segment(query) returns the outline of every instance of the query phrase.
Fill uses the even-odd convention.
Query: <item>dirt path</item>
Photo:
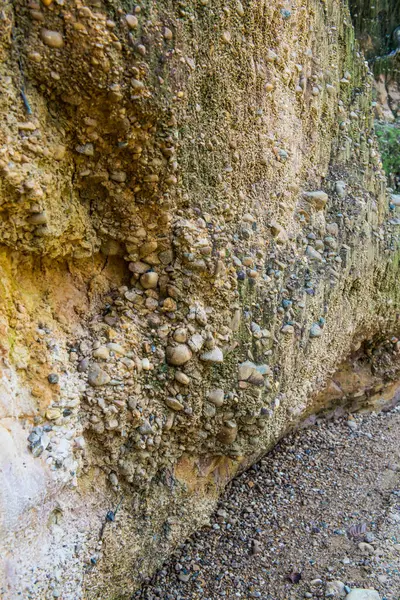
[[[266,600],[291,600],[304,598],[345,597],[353,588],[372,588],[378,591],[382,600],[400,600],[400,409],[388,413],[361,415],[334,423],[323,423],[290,436],[276,447],[273,452],[230,485],[221,500],[209,528],[204,528],[183,545],[158,574],[133,597],[149,600],[157,598],[168,600],[259,598]]]

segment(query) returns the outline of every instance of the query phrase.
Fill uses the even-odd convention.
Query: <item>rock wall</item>
[[[348,9],[336,0],[285,3],[260,0],[144,0],[140,3],[71,0],[5,1],[0,14],[0,104],[4,118],[0,129],[1,343],[0,433],[1,593],[3,598],[127,598],[181,540],[206,521],[221,488],[235,474],[271,448],[284,433],[333,401],[323,392],[340,365],[367,340],[395,362],[398,324],[398,220],[391,210],[373,128],[372,77],[356,43]],[[390,367],[367,390],[389,389],[398,369]]]

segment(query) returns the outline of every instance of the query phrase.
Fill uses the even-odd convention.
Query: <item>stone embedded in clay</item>
[[[58,49],[64,47],[64,40],[62,34],[56,31],[46,30],[48,29],[42,29],[41,36],[43,43],[52,48]]]
[[[326,206],[328,199],[328,194],[321,190],[316,191],[308,192],[303,192],[304,198],[317,210],[322,210]]]
[[[216,347],[211,350],[200,355],[200,359],[205,362],[214,363],[222,363],[224,359],[222,350]]]
[[[170,365],[176,366],[180,366],[188,362],[192,357],[192,352],[189,347],[185,344],[179,344],[176,346],[171,346],[167,347],[166,353],[166,357],[167,361]]]
[[[98,387],[103,386],[109,383],[111,379],[107,372],[103,370],[96,364],[91,366],[88,372],[88,381],[90,385],[94,387]]]

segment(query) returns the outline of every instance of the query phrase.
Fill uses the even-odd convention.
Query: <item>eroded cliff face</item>
[[[190,1],[147,0],[140,3],[67,0],[37,2],[5,1],[1,11],[1,214],[1,420],[1,591],[4,598],[129,598],[141,579],[153,571],[180,540],[206,521],[221,488],[238,471],[267,451],[285,432],[320,409],[332,409],[360,392],[334,373],[350,354],[357,373],[361,360],[369,372],[362,393],[390,400],[397,375],[398,259],[397,219],[389,209],[386,181],[375,142],[371,101],[372,77],[356,44],[348,10],[338,2]],[[382,355],[378,369],[369,358]]]

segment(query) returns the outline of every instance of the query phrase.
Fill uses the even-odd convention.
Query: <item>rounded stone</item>
[[[171,409],[178,412],[182,410],[183,410],[184,406],[176,399],[172,397],[168,397],[165,401],[167,406]]]
[[[192,357],[192,353],[189,347],[185,344],[180,344],[174,347],[170,346],[166,348],[166,357],[168,364],[175,366],[179,366],[184,364],[188,362]]]
[[[183,385],[189,385],[190,381],[190,379],[186,374],[181,371],[176,371],[175,376],[175,380],[182,384]]]
[[[66,146],[65,146],[61,144],[56,144],[52,149],[53,157],[55,160],[60,161],[63,159],[66,153]]]
[[[128,14],[125,18],[128,25],[130,29],[136,29],[138,26],[138,20],[136,16],[135,15]]]
[[[87,358],[83,358],[78,364],[77,368],[78,372],[86,372],[89,366],[89,359]]]
[[[107,384],[111,379],[107,372],[103,370],[97,365],[93,365],[90,369],[88,373],[88,381],[91,386],[95,387],[99,387]]]
[[[143,288],[146,289],[153,289],[157,287],[157,285],[159,277],[157,273],[152,271],[150,272],[144,273],[140,278],[140,282]]]
[[[111,342],[107,344],[107,349],[115,353],[116,354],[124,356],[126,354],[126,350],[120,344],[113,342]]]
[[[43,225],[47,224],[48,219],[45,211],[41,211],[43,212],[36,213],[32,215],[28,218],[28,222],[33,225]]]
[[[325,596],[327,598],[333,597],[334,598],[343,598],[346,594],[345,589],[345,585],[342,581],[338,580],[335,580],[331,582],[328,582],[326,587]]]
[[[41,38],[44,44],[52,48],[62,48],[64,45],[64,40],[62,34],[58,32],[45,29],[42,29],[41,34]]]
[[[175,341],[181,343],[183,343],[187,341],[187,330],[184,328],[179,328],[175,330],[173,336]]]
[[[137,274],[141,274],[146,273],[149,269],[149,265],[145,263],[138,261],[137,262],[133,262],[129,263],[129,267],[128,267],[130,271]]]
[[[118,183],[123,183],[125,182],[127,178],[127,174],[125,172],[121,171],[112,171],[110,175],[110,179]]]
[[[140,258],[144,258],[150,255],[157,250],[158,246],[158,243],[154,240],[152,241],[146,242],[142,244],[139,250],[139,252]]]
[[[52,373],[48,375],[48,380],[50,384],[57,384],[59,380],[59,376],[57,374],[53,373]]]
[[[222,389],[217,388],[217,389],[210,390],[210,391],[207,396],[207,399],[213,404],[217,407],[221,407],[223,405],[224,401],[224,390]]]
[[[177,307],[177,305],[176,301],[171,298],[167,297],[163,302],[162,311],[164,312],[168,312],[170,313],[176,311]],[[184,341],[186,340],[181,340]]]
[[[172,250],[166,250],[164,251],[159,253],[158,257],[160,261],[163,265],[167,265],[171,263],[173,260],[173,254]]]
[[[100,347],[94,350],[93,353],[93,357],[97,359],[106,360],[110,357],[110,352],[108,348],[104,346],[100,346]]]
[[[167,27],[165,27],[163,31],[163,35],[164,39],[168,40],[172,40],[173,36],[173,32]]]
[[[335,184],[335,190],[338,196],[342,198],[344,198],[346,195],[346,183],[343,181],[337,181]]]

